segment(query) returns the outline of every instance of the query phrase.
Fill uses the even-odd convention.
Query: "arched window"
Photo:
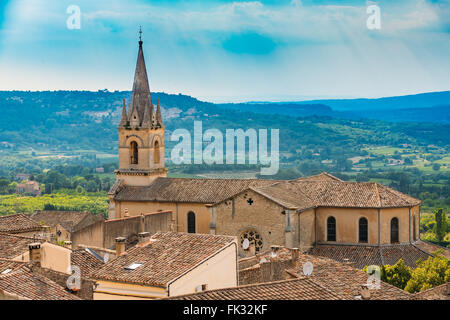
[[[196,217],[194,212],[190,211],[187,216],[187,232],[190,233],[196,233]]]
[[[250,244],[255,246],[255,252],[259,252],[262,251],[263,247],[263,240],[261,236],[257,230],[253,228],[248,228],[244,230],[243,230],[240,235],[240,240],[241,248],[242,248],[244,240],[247,238]]]
[[[157,141],[155,141],[154,146],[154,163],[157,164],[160,162],[160,155],[159,142]]]
[[[359,219],[359,242],[363,243],[367,243],[368,241],[368,220],[365,218],[363,217]]]
[[[398,243],[399,241],[399,226],[398,217],[397,219],[396,217],[391,219],[391,243]]]
[[[133,164],[138,164],[138,146],[137,142],[133,141],[132,141],[130,145],[130,163]]]
[[[336,241],[336,219],[332,216],[327,219],[327,241]]]

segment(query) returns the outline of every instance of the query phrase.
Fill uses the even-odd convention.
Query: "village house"
[[[80,298],[72,294],[59,284],[52,280],[38,273],[34,272],[28,265],[24,265],[17,267],[13,270],[11,268],[13,267],[11,262],[5,262],[0,260],[0,270],[4,269],[0,274],[0,300],[80,300]],[[5,269],[1,266],[8,264],[8,268]]]
[[[25,181],[21,183],[19,183],[17,184],[16,189],[16,193],[21,194],[29,194],[33,196],[41,196],[41,192],[40,190],[39,183],[36,181]]]
[[[39,211],[39,210],[31,215],[31,219],[40,224],[50,227],[49,231],[52,235],[51,240],[58,243],[63,243],[70,240],[73,244],[73,238],[84,229],[105,220],[101,215],[94,215],[88,212],[64,211],[55,211],[51,210],[47,211]],[[74,248],[76,248],[76,242]]]
[[[117,257],[95,272],[90,275],[98,284],[94,292],[94,300],[114,299],[153,299],[196,292],[210,289],[237,286],[237,242],[235,237],[210,235],[206,234],[193,234],[169,232],[162,232],[151,236],[147,233],[141,233],[139,243],[125,252],[125,238],[117,238]]]

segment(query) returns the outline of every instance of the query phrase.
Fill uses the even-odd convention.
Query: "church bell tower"
[[[167,173],[164,154],[165,147],[164,142],[164,125],[162,119],[159,98],[157,102],[156,111],[152,102],[143,51],[142,31],[140,31],[139,47],[131,100],[127,110],[125,100],[123,100],[122,115],[118,128],[119,138],[119,169],[115,171],[117,180],[121,180],[121,184],[131,186],[145,186],[150,184],[157,177],[165,177]]]

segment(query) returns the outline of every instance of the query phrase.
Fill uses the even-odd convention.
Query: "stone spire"
[[[150,108],[146,107],[144,111],[144,116],[143,118],[141,127],[144,128],[152,128],[153,112],[153,107]]]
[[[153,110],[153,105],[151,99],[150,91],[146,68],[144,56],[142,46],[143,43],[142,38],[142,31],[140,31],[140,36],[138,56],[137,61],[134,80],[133,86],[133,90],[129,110],[129,120],[132,120],[131,116],[136,109],[137,114],[137,118],[144,122],[144,114],[147,108]]]
[[[125,98],[124,97],[123,102],[122,115],[119,125],[119,127],[125,127],[127,124],[128,120],[126,108],[125,102]]]
[[[162,118],[160,104],[159,99],[158,97],[157,102],[156,117],[156,121],[158,126],[161,127],[163,126],[163,123]]]

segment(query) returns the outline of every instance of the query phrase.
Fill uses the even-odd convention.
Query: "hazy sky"
[[[86,0],[0,0],[0,90],[99,90],[131,90],[137,52],[138,30],[140,24],[143,28],[144,51],[149,72],[151,91],[188,94],[201,99],[214,101],[283,100],[304,100],[316,98],[351,97],[375,97],[410,94],[422,92],[450,90],[450,1],[401,0],[367,1],[363,0],[333,1],[306,0],[238,1],[206,0],[202,1]],[[369,30],[366,25],[368,5],[377,4],[381,10],[381,30]],[[69,30],[65,21],[71,16],[66,11],[70,5],[77,5],[81,11],[81,30]]]

